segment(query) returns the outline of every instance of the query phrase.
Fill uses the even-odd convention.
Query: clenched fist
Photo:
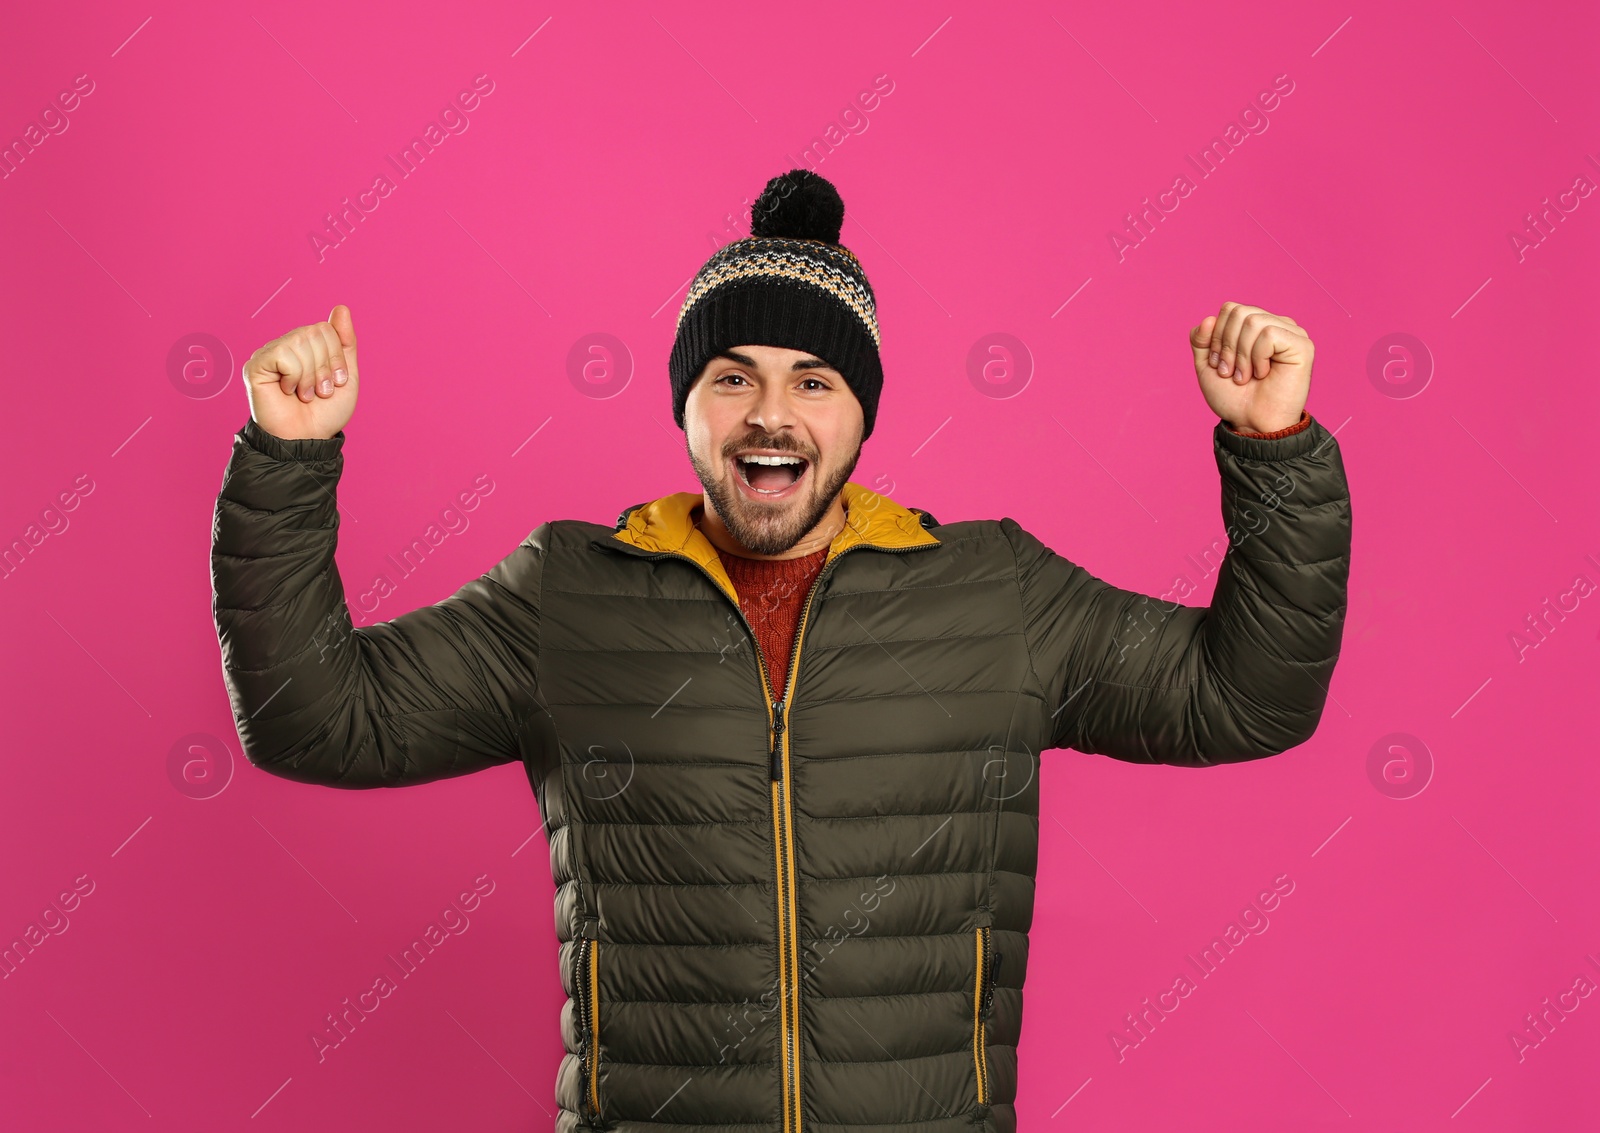
[[[244,378],[252,416],[258,427],[281,439],[331,438],[342,430],[353,414],[358,390],[357,343],[349,308],[341,304],[333,309],[327,321],[300,327],[260,347],[244,364]]]
[[[1224,302],[1217,316],[1209,316],[1189,332],[1195,367],[1203,395],[1214,413],[1241,432],[1272,432],[1298,423],[1308,397],[1314,351],[1309,335],[1292,319],[1240,303]]]

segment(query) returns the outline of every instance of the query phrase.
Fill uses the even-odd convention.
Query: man
[[[348,788],[409,785],[521,760],[536,791],[551,848],[565,1008],[556,1129],[604,1128],[633,1133],[735,1125],[745,1132],[1015,1130],[1016,1063],[1038,842],[1038,753],[1063,746],[1133,762],[1204,766],[1268,757],[1308,740],[1318,723],[1343,632],[1351,531],[1348,490],[1336,441],[1306,412],[1313,344],[1293,320],[1230,302],[1189,332],[1201,393],[1220,419],[1213,434],[1229,546],[1209,609],[1172,604],[1105,584],[1007,519],[946,523],[849,482],[882,387],[874,295],[856,258],[838,243],[844,204],[824,179],[798,169],[771,180],[753,210],[752,236],[714,252],[688,290],[669,363],[675,416],[704,493],[678,493],[625,509],[614,528],[574,520],[543,523],[493,569],[438,604],[354,629],[334,561],[342,439],[358,390],[357,343],[348,307],[261,347],[245,366],[253,418],[238,433],[216,508],[213,555],[216,621],[238,734],[252,763],[284,778]]]

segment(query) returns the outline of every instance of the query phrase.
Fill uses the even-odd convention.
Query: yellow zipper
[[[985,926],[978,929],[975,935],[976,951],[976,974],[974,996],[974,1014],[973,1047],[979,1105],[988,1103],[988,1079],[985,1004],[986,982],[988,974],[988,962],[989,928]]]
[[[780,979],[785,968],[791,974],[785,996],[788,1018],[785,1077],[791,1085],[785,1100],[785,1129],[792,1133],[801,1133],[803,1126],[800,1078],[799,1001],[800,984],[797,933],[797,910],[793,840],[792,783],[788,721],[804,636],[814,596],[830,564],[852,548],[847,548],[824,562],[805,599],[786,676],[781,732],[773,731],[774,748],[778,746],[781,733],[781,776],[772,783],[775,817],[779,816],[786,883],[781,894],[785,907],[780,916]],[[787,925],[787,941],[783,938]]]
[[[598,1091],[599,1039],[599,996],[597,954],[598,940],[590,942],[588,953],[588,970],[586,974],[589,985],[589,1036],[590,1046],[588,1091],[593,1112],[598,1115],[600,1111]]]

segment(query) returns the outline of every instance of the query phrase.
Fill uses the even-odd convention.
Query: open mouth
[[[808,472],[810,464],[805,458],[789,453],[743,453],[735,456],[733,462],[738,479],[749,495],[763,499],[781,499],[794,493]]]

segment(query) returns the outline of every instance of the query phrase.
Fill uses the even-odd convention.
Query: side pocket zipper
[[[1000,952],[991,950],[990,927],[986,926],[978,928],[976,935],[976,969],[974,993],[974,1026],[973,1047],[979,1105],[990,1105],[990,1086],[987,1056],[987,1026],[993,1007],[994,982],[1002,957]]]
[[[573,983],[577,993],[578,1032],[580,1040],[580,1114],[587,1127],[602,1128],[598,1090],[599,1060],[599,1002],[597,940],[580,938],[576,952]]]

